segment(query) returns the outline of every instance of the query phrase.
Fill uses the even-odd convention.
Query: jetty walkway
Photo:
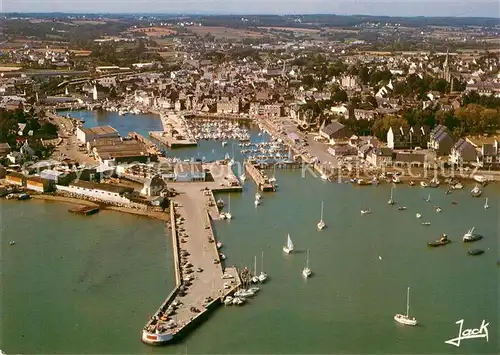
[[[160,345],[181,339],[188,331],[205,318],[213,309],[222,304],[222,300],[228,295],[232,294],[242,285],[237,269],[233,267],[226,267],[220,257],[216,237],[212,228],[211,213],[219,215],[210,209],[207,203],[213,199],[212,189],[223,190],[241,191],[241,186],[217,186],[217,181],[209,182],[171,183],[178,194],[171,202],[170,208],[172,231],[172,241],[174,256],[174,267],[176,286],[145,326],[142,332],[142,341],[151,345]]]

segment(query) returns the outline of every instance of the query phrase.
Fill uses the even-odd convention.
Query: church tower
[[[449,82],[451,81],[451,76],[449,66],[449,52],[447,48],[446,58],[443,64],[443,69],[442,78]]]

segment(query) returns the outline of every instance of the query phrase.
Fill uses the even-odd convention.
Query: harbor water
[[[395,206],[388,205],[390,185],[358,187],[347,184],[328,183],[298,170],[277,170],[278,192],[263,193],[262,204],[256,208],[253,204],[256,187],[248,176],[243,193],[230,194],[230,205],[233,221],[215,221],[215,234],[222,243],[227,265],[254,267],[255,255],[259,273],[262,264],[269,277],[256,297],[240,307],[221,307],[179,344],[153,348],[140,343],[140,329],[174,286],[170,237],[163,223],[140,217],[105,211],[88,218],[67,213],[68,205],[36,201],[1,201],[2,217],[1,348],[5,353],[130,354],[151,353],[164,354],[273,354],[277,353],[424,354],[499,354],[499,268],[497,264],[500,240],[500,188],[494,185],[486,186],[482,198],[472,198],[469,193],[472,185],[446,196],[443,189],[397,186],[394,192]],[[489,342],[482,338],[465,340],[457,348],[444,342],[458,336],[458,321],[462,319],[466,328],[479,328],[483,319],[488,322]],[[232,143],[223,148],[220,142],[202,142],[199,147],[168,153],[182,157],[232,154]],[[393,320],[394,314],[406,312],[406,287],[411,287],[411,314],[421,323],[416,327],[403,327]],[[464,233],[473,226],[484,238],[480,241],[465,245],[461,240]],[[438,239],[445,232],[452,242],[444,247],[429,248],[426,242]],[[284,255],[282,249],[289,233],[296,247],[292,255]],[[313,276],[306,280],[301,276],[308,251]],[[326,228],[320,232],[316,229],[323,200]],[[484,249],[484,255],[470,257],[466,252],[472,248]],[[488,197],[490,209],[483,209],[484,197]],[[373,214],[361,215],[361,209],[371,209]],[[217,195],[229,204],[229,194]],[[239,160],[238,148],[234,145],[235,159]],[[407,206],[406,211],[398,211],[397,206]],[[16,240],[16,245],[8,246],[9,240]],[[423,200],[431,193],[431,203]],[[434,206],[440,206],[442,211],[437,213]],[[141,131],[132,125],[130,131]]]

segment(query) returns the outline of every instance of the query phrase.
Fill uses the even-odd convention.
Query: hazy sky
[[[312,13],[386,15],[391,16],[443,16],[500,17],[500,6],[498,0],[399,0],[359,0],[305,0],[301,1],[293,0],[199,0],[195,1],[189,0],[0,0],[0,12],[72,12],[143,13],[147,12],[156,13],[210,13],[233,14],[300,14]]]

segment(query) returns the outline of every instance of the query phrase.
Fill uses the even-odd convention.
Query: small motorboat
[[[455,201],[452,201],[453,206],[454,205],[455,205],[459,204]]]
[[[223,208],[224,206],[224,200],[220,199],[218,200],[217,200],[216,204],[218,208]]]
[[[367,214],[371,214],[371,210],[369,209],[365,210],[361,210],[361,213],[362,215]]]
[[[420,184],[421,187],[426,188],[429,186],[425,181],[421,181]]]
[[[18,196],[18,200],[26,200],[30,199],[30,195],[26,193],[23,193]]]
[[[257,200],[257,198],[254,202],[255,207],[259,206],[260,204],[260,200]]]
[[[480,255],[484,253],[484,250],[480,249],[473,249],[468,251],[468,254],[472,256]]]
[[[451,187],[452,189],[457,190],[458,190],[463,188],[463,185],[459,182],[457,183]]]
[[[223,243],[219,241],[216,243],[217,249],[218,249],[222,248],[223,244]]]
[[[11,241],[10,240],[9,245],[11,245],[11,246],[16,244],[16,242],[15,241]]]
[[[402,211],[406,210],[408,208],[404,206],[401,206],[397,208],[397,210]]]
[[[425,226],[427,226],[431,225],[431,222],[422,222],[421,224]]]
[[[416,213],[416,218],[419,219],[423,216],[419,213]]]
[[[451,241],[448,239],[446,234],[443,234],[441,238],[439,240],[428,242],[428,245],[432,247],[434,247],[443,246],[449,244]]]
[[[415,182],[414,181],[410,181],[409,184],[410,186],[414,186],[415,184]]]
[[[436,212],[438,212],[438,213],[442,211],[443,210],[439,207],[436,207]]]

